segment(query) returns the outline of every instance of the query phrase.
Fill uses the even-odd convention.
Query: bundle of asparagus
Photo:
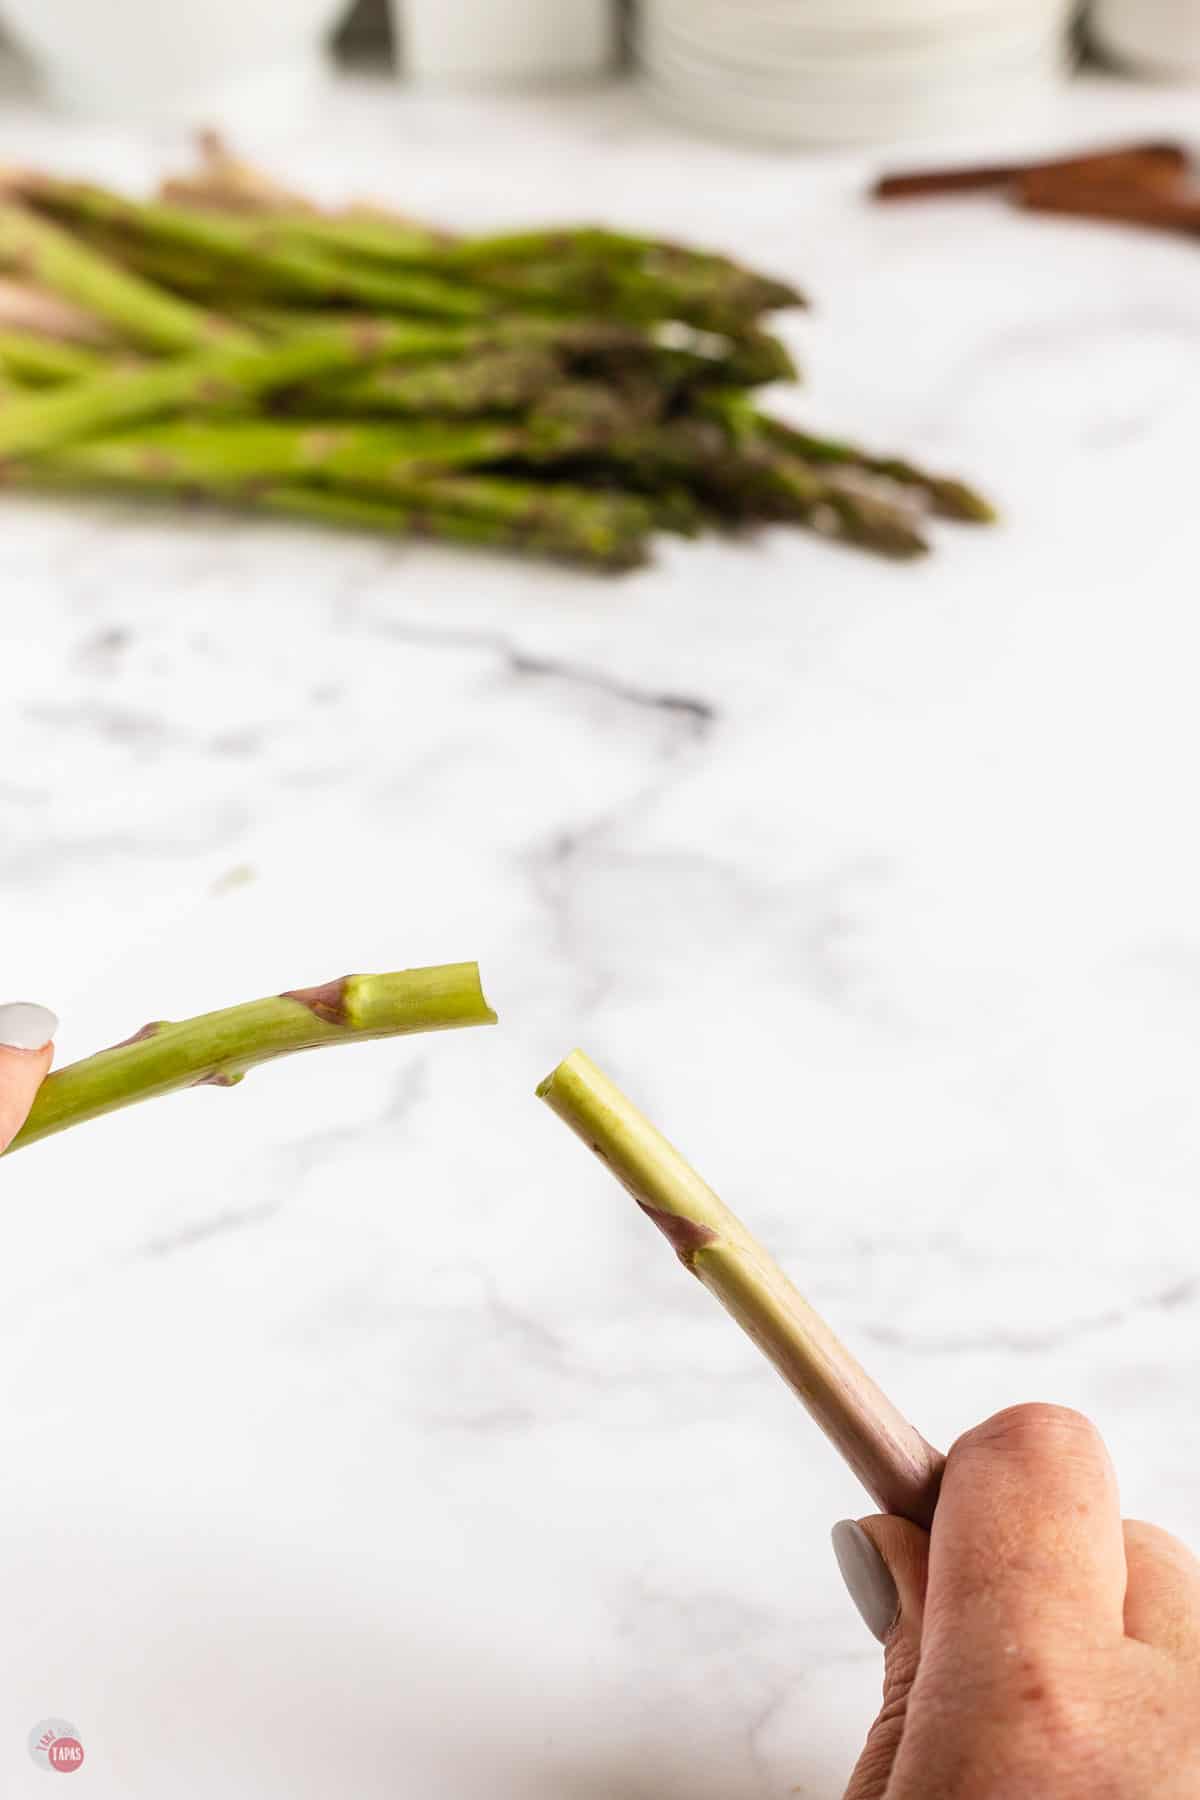
[[[792,288],[716,254],[591,227],[462,238],[371,208],[326,211],[263,178],[209,139],[198,174],[170,182],[148,203],[41,173],[9,172],[0,183],[0,473],[10,484],[187,496],[364,528],[511,547],[619,570],[644,560],[653,531],[790,520],[887,555],[911,556],[927,549],[923,514],[985,522],[990,507],[966,485],[787,426],[760,409],[755,390],[796,373],[785,346],[762,323],[773,310],[802,301]]]

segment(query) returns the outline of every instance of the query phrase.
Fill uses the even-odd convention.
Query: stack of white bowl
[[[1134,72],[1169,79],[1200,80],[1200,0],[1094,0],[1090,16],[1090,33],[1093,42],[1104,54]]]
[[[465,86],[516,83],[599,74],[614,63],[617,38],[615,0],[392,0],[405,72],[424,82]]]
[[[637,31],[639,59],[652,91],[671,111],[699,127],[795,144],[877,141],[1009,118],[1027,102],[1043,98],[1061,79],[1067,63],[1073,0],[640,0]]]

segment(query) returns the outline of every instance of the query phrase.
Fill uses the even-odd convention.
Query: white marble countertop
[[[247,523],[5,499],[0,534],[2,992],[57,1006],[65,1061],[141,1024],[353,970],[479,957],[502,1028],[311,1058],[93,1125],[5,1163],[1,1301],[0,1788],[41,1796],[24,1738],[48,1714],[79,1725],[92,1797],[258,1800],[834,1800],[874,1707],[880,1657],[838,1586],[827,1531],[865,1502],[787,1392],[532,1094],[533,1082],[576,1041],[609,1066],[768,1241],[927,1435],[943,1442],[1002,1403],[1044,1396],[1091,1411],[1116,1450],[1128,1508],[1199,1542],[1200,857],[1196,845],[1200,256],[1191,243],[1023,217],[985,201],[877,213],[858,201],[869,157],[792,157],[704,144],[646,116],[630,92],[483,105],[337,90],[303,129],[248,143],[329,192],[374,192],[465,222],[598,214],[723,244],[809,286],[819,307],[787,328],[811,372],[805,417],[967,472],[999,496],[1010,522],[992,534],[942,530],[936,557],[901,570],[783,531],[750,545],[665,543],[654,569],[616,583],[482,557]],[[142,184],[180,150],[169,137],[90,131],[0,112],[0,153]],[[1038,145],[1190,128],[1197,99],[1099,82],[1073,92]]]

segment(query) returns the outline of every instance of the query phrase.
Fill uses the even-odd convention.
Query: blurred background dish
[[[800,143],[867,141],[952,128],[987,116],[1002,117],[1053,92],[1067,68],[1072,5],[1066,0],[1020,0],[1002,5],[995,0],[798,0],[644,0],[637,16],[637,55],[652,91],[672,112],[703,128]]]
[[[610,0],[393,0],[397,33],[401,45],[404,70],[419,81],[468,85],[580,77],[598,74],[611,67],[615,59],[616,13]]]
[[[345,0],[206,0],[196,5],[173,5],[160,0],[122,0],[119,6],[96,0],[3,0],[3,19],[20,48],[32,55],[46,95],[70,110],[137,118],[183,116],[193,121],[216,98],[235,105],[241,95],[250,111],[259,117],[304,92],[321,69],[327,36],[347,10]]]
[[[1114,61],[1136,73],[1167,79],[1200,80],[1200,0],[1095,0],[1090,16],[1091,39],[1099,50]]]

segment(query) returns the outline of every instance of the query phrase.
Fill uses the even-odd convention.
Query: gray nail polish
[[[899,1597],[896,1585],[880,1554],[866,1533],[855,1520],[843,1520],[835,1525],[831,1533],[834,1553],[849,1594],[866,1625],[879,1642],[883,1643],[896,1620],[899,1610]]]
[[[24,1050],[42,1049],[53,1038],[59,1023],[55,1014],[43,1006],[27,1002],[15,1002],[0,1005],[0,1046]]]

